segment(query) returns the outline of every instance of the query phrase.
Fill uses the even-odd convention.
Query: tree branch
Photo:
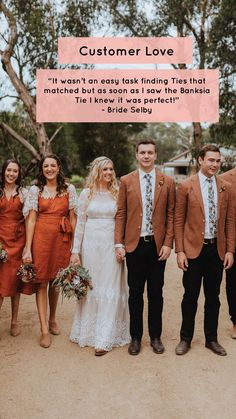
[[[33,99],[28,92],[26,88],[14,70],[11,63],[11,58],[17,39],[16,21],[13,15],[7,8],[1,0],[0,5],[0,11],[2,11],[6,18],[8,22],[10,32],[9,37],[7,44],[8,44],[5,50],[1,53],[2,57],[2,63],[4,71],[8,74],[9,77],[20,98],[23,102],[25,106],[33,121],[36,122],[36,107],[35,103]]]
[[[2,1],[0,3],[0,11],[2,11],[4,15],[8,22],[10,29],[10,38],[7,42],[7,39],[6,42],[8,45],[4,52],[4,55],[8,56],[9,59],[13,53],[14,48],[17,38],[16,23],[14,17],[6,7]]]
[[[49,17],[49,32],[51,35],[53,45],[55,42],[56,37],[55,34],[54,21],[54,17],[52,11],[52,3],[51,5],[49,1],[50,6]],[[52,48],[48,58],[47,57],[46,66],[45,64],[44,68],[48,68],[51,62],[53,55],[53,48]]]
[[[199,44],[200,40],[200,39],[196,31],[189,21],[184,15],[183,17],[183,21],[188,28],[193,34],[198,44]]]
[[[51,143],[59,132],[63,127],[62,124],[61,126],[57,128],[57,129],[49,140],[49,144],[51,144]]]
[[[0,96],[0,100],[1,100],[7,97],[8,98],[20,99],[19,98],[19,97],[15,95],[11,95],[7,94],[6,95]]]
[[[227,73],[228,72],[224,73],[221,73],[220,79],[223,79],[227,78],[236,73],[236,68],[233,68],[232,70]]]
[[[13,129],[7,124],[3,122],[0,121],[0,127],[3,131],[8,133],[16,140],[29,150],[32,155],[38,160],[40,160],[41,157],[40,156],[36,149],[24,138],[21,136]]]
[[[1,55],[2,57],[2,63],[4,71],[6,72],[11,81],[11,82],[19,96],[19,98],[24,104],[25,108],[28,113],[32,123],[33,128],[37,136],[37,140],[39,148],[41,155],[45,155],[45,153],[49,151],[48,144],[48,139],[47,134],[45,130],[44,124],[38,123],[36,120],[36,104],[34,98],[30,94],[26,86],[17,74],[12,66],[11,59],[13,55],[13,51],[17,41],[17,28],[16,21],[13,14],[5,5],[2,0],[0,0],[0,12],[2,11],[8,23],[9,29],[9,33],[8,44],[6,48]],[[25,145],[27,148],[31,147],[31,152],[35,155],[36,150],[26,141]]]

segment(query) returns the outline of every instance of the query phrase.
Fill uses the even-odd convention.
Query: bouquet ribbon
[[[63,242],[67,242],[69,241],[69,237],[72,232],[72,230],[70,222],[68,218],[64,216],[63,216],[60,221],[60,228],[63,233]]]

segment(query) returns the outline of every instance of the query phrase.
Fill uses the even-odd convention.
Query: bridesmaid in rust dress
[[[11,306],[12,312],[10,334],[15,337],[19,335],[20,331],[18,323],[18,312],[20,296],[18,292],[19,280],[17,276],[17,271],[22,262],[22,254],[25,243],[25,227],[24,218],[22,212],[23,205],[28,191],[21,186],[21,168],[18,162],[12,158],[3,163],[0,184],[0,241],[6,251],[8,256],[6,262],[0,262],[0,309],[2,305],[4,297],[11,297]]]
[[[74,186],[65,183],[65,179],[62,173],[60,160],[57,156],[52,154],[42,159],[39,166],[39,174],[37,178],[37,184],[30,188],[24,208],[24,214],[27,219],[27,233],[26,244],[23,256],[25,262],[33,261],[36,271],[36,279],[34,283],[26,284],[20,292],[28,294],[36,291],[36,300],[41,329],[40,346],[47,348],[51,345],[51,339],[49,333],[57,336],[60,332],[56,319],[56,310],[58,298],[58,293],[52,283],[59,269],[67,267],[69,264],[71,253],[71,243],[76,221],[77,195]],[[49,319],[47,319],[47,310],[49,300]]]

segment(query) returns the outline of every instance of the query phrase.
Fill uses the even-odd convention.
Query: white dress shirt
[[[146,236],[151,234],[147,232],[146,227],[146,180],[144,176],[148,174],[140,169],[138,169],[139,173],[140,187],[141,191],[142,203],[142,221],[141,232],[140,237]],[[151,177],[152,193],[152,202],[154,202],[155,183],[156,179],[156,175],[155,168],[150,172],[149,173]]]
[[[201,192],[203,200],[205,215],[205,233],[204,237],[208,239],[214,238],[210,232],[209,223],[209,210],[208,193],[208,189],[209,183],[207,179],[208,179],[200,170],[198,174],[200,182]],[[213,183],[214,198],[216,213],[216,221],[217,219],[217,188],[215,176],[212,177]]]

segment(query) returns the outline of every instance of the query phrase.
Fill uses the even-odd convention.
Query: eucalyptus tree
[[[22,130],[16,130],[3,116],[0,120],[0,128],[24,147],[36,161],[52,150],[52,142],[57,135],[61,127],[57,127],[55,131],[49,136],[45,124],[36,121],[36,100],[35,95],[36,69],[57,68],[57,40],[59,36],[89,36],[90,32],[91,18],[94,17],[93,1],[89,2],[86,6],[78,8],[75,2],[59,1],[53,0],[49,1],[31,0],[24,2],[20,0],[1,0],[0,5],[0,52],[3,75],[1,79],[0,101],[8,97],[22,104],[25,113],[24,117],[30,127],[30,136],[22,135]]]
[[[235,135],[235,81],[234,77],[236,70],[235,59],[236,61],[235,47],[236,15],[235,0],[149,0],[148,2],[144,0],[103,0],[103,11],[105,16],[109,16],[110,22],[111,34],[119,36],[153,37],[168,36],[166,37],[184,36],[192,36],[194,40],[194,68],[198,69],[215,68],[219,67],[220,71],[220,89],[221,121],[224,114],[224,126],[228,128],[228,134]],[[202,125],[197,121],[193,123],[193,137],[195,146],[199,147],[202,140]],[[179,64],[175,68],[183,69],[190,68],[190,66]]]

